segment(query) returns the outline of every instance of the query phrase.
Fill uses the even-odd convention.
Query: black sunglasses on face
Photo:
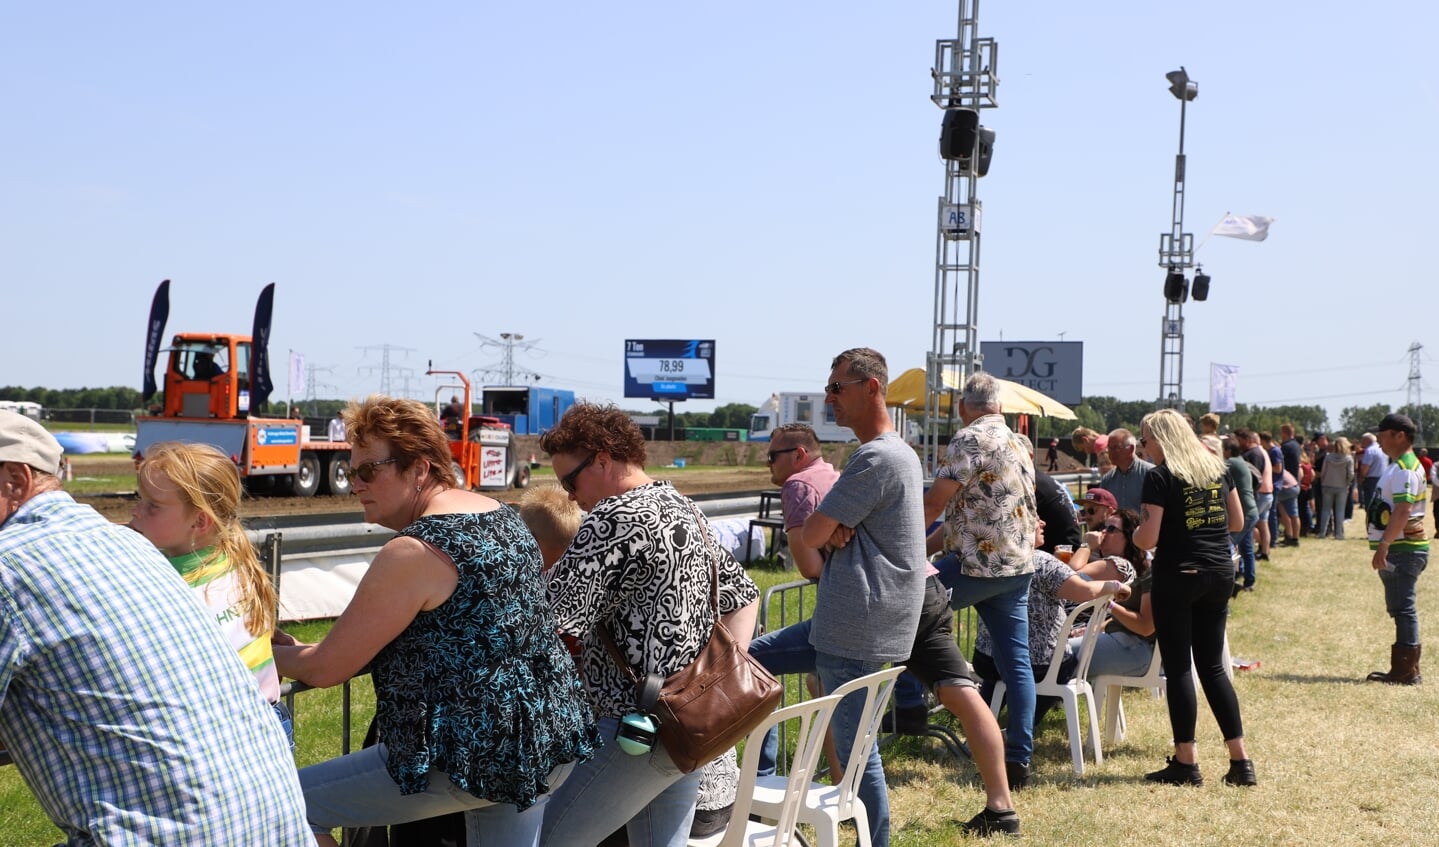
[[[1102,534],[1108,534],[1118,532],[1123,532],[1123,528],[1118,526],[1109,525],[1105,524],[1102,529]]]
[[[349,474],[367,484],[371,483],[375,476],[377,468],[383,465],[396,463],[398,460],[392,457],[373,461],[351,467]]]
[[[592,453],[570,472],[560,479],[560,484],[563,490],[570,494],[575,492],[578,475],[593,462],[596,454]]]
[[[767,464],[772,465],[776,462],[778,456],[787,453],[793,452],[801,448],[797,447],[786,448],[777,450],[772,450],[768,452],[768,459]]]
[[[861,378],[844,381],[838,381],[832,382],[824,386],[824,392],[827,394],[837,394],[841,393],[843,387],[847,385],[852,385],[867,382],[867,378]]]

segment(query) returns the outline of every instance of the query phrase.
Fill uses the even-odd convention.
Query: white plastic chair
[[[688,843],[691,847],[788,847],[805,844],[796,830],[799,815],[816,768],[834,709],[841,699],[837,696],[827,696],[808,700],[776,710],[747,736],[734,805],[728,825],[723,832],[701,839],[690,839]],[[751,808],[756,789],[756,777],[764,737],[770,728],[792,719],[798,720],[797,744],[787,777],[781,777],[780,802],[777,807],[760,812]],[[751,814],[758,812],[773,821],[764,823],[750,820]]]
[[[840,821],[854,819],[861,847],[870,846],[870,829],[865,806],[857,794],[866,763],[881,731],[881,723],[898,676],[906,668],[900,665],[853,680],[839,687],[831,696],[842,698],[855,692],[863,692],[864,701],[842,779],[835,785],[812,784],[808,786],[798,820],[815,828],[819,847],[838,847]],[[753,812],[767,818],[777,817],[779,806],[788,799],[784,793],[787,777],[758,777],[754,791]]]
[[[1045,677],[1035,682],[1036,696],[1053,696],[1061,699],[1065,713],[1075,775],[1084,775],[1084,745],[1079,723],[1079,702],[1081,698],[1086,702],[1089,726],[1089,746],[1096,765],[1103,763],[1098,716],[1093,689],[1087,677],[1097,639],[1108,617],[1108,604],[1112,598],[1106,595],[1081,604],[1071,611],[1065,620]],[[1064,635],[1073,629],[1078,619],[1085,614],[1089,614],[1089,621],[1082,640],[1073,676],[1067,683],[1057,682],[1061,663],[1065,655],[1068,639]],[[998,716],[1006,689],[1004,681],[996,684],[991,703],[992,711]]]
[[[1165,680],[1162,667],[1161,654],[1157,644],[1152,646],[1153,657],[1149,668],[1143,676],[1101,675],[1091,682],[1105,713],[1104,743],[1111,745],[1126,738],[1126,725],[1122,702],[1122,688],[1151,689],[1153,699],[1160,699],[1164,693]],[[1222,652],[1222,659],[1228,675],[1233,679],[1233,668],[1229,644],[1226,631]],[[1191,659],[1191,671],[1197,691],[1199,687],[1197,672]]]

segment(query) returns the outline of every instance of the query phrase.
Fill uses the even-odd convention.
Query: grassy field
[[[1439,727],[1439,657],[1429,662],[1435,678],[1431,684],[1404,689],[1361,682],[1369,671],[1386,667],[1393,629],[1383,610],[1382,591],[1354,521],[1348,542],[1306,540],[1299,549],[1276,549],[1273,562],[1260,563],[1259,589],[1236,600],[1229,630],[1233,655],[1261,662],[1257,669],[1237,672],[1236,682],[1260,786],[1243,791],[1221,785],[1226,755],[1211,715],[1201,706],[1197,737],[1207,785],[1197,789],[1146,784],[1142,774],[1161,766],[1171,747],[1165,703],[1137,690],[1125,693],[1128,738],[1105,752],[1103,765],[1088,764],[1084,778],[1073,777],[1062,718],[1053,713],[1036,736],[1035,782],[1016,798],[1029,844],[1091,847],[1141,839],[1145,845],[1423,845],[1439,843],[1439,813],[1432,794],[1439,781]],[[885,749],[896,846],[965,844],[955,822],[970,817],[983,803],[972,764],[954,760],[928,739],[902,739]],[[301,766],[339,754],[341,697],[339,689],[301,694],[296,703],[297,763]],[[12,768],[0,773],[0,843],[22,847],[55,843],[59,833],[47,822]],[[374,698],[367,680],[355,684],[353,744],[359,745]],[[1433,575],[1420,579],[1421,622],[1432,629],[1439,593]],[[771,586],[794,577],[779,570],[755,569],[756,581]],[[299,637],[315,637],[324,625],[313,625]]]

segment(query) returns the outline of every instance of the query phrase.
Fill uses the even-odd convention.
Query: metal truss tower
[[[932,344],[926,363],[927,380],[923,458],[927,472],[933,473],[942,457],[939,446],[941,425],[954,423],[958,393],[968,375],[982,366],[978,337],[978,305],[981,235],[981,207],[977,194],[978,154],[968,160],[945,159],[944,194],[938,199],[934,293],[934,324]],[[977,112],[998,107],[994,92],[998,85],[996,41],[977,36],[979,0],[960,0],[957,37],[937,41],[935,59],[931,72],[934,84],[931,100],[941,109],[968,108]]]
[[[1168,269],[1165,295],[1166,309],[1161,328],[1161,367],[1158,406],[1183,410],[1183,380],[1184,334],[1183,302],[1188,297],[1188,282],[1183,275],[1193,264],[1194,247],[1192,234],[1183,231],[1186,161],[1184,149],[1186,106],[1197,94],[1197,85],[1191,81],[1182,66],[1180,70],[1167,75],[1171,82],[1171,91],[1180,101],[1179,146],[1175,161],[1171,231],[1160,235],[1158,265]],[[1197,295],[1198,300],[1208,295]]]

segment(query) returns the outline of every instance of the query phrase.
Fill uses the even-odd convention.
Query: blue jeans
[[[867,811],[872,847],[888,847],[890,836],[890,816],[885,775],[877,743],[871,749],[857,792]],[[864,692],[855,692],[841,700],[831,719],[831,730],[841,766],[847,770],[852,765],[847,760],[854,742],[864,705]],[[816,656],[816,668],[825,691],[834,691],[847,682],[883,670],[884,662],[854,660],[820,652]]]
[[[1254,586],[1256,579],[1256,565],[1253,532],[1258,520],[1254,518],[1246,518],[1244,528],[1240,531],[1230,533],[1231,539],[1239,553],[1241,561],[1240,572],[1244,586]]]
[[[1263,493],[1255,492],[1256,507],[1257,513],[1257,521],[1263,521],[1267,524],[1273,511],[1272,507],[1274,499],[1273,493]]]
[[[1006,761],[1029,764],[1032,757],[1035,689],[1029,649],[1028,596],[1032,574],[995,578],[971,577],[961,573],[957,556],[950,552],[935,563],[941,580],[951,591],[950,604],[956,611],[973,605],[991,636],[993,658],[1006,688],[1009,718],[1006,730]]]
[[[1386,560],[1388,568],[1378,572],[1384,587],[1386,610],[1395,623],[1395,644],[1402,647],[1412,647],[1421,644],[1417,611],[1417,579],[1427,566],[1428,551],[1390,552]]]
[[[299,770],[299,777],[307,806],[307,817],[314,832],[327,834],[335,827],[377,826],[415,821],[464,810],[469,847],[487,844],[537,846],[548,802],[571,773],[573,764],[561,765],[550,772],[551,792],[540,796],[536,804],[520,813],[513,804],[490,803],[455,786],[443,772],[430,771],[428,789],[421,794],[403,795],[386,769],[387,751],[384,744],[377,745]]]
[[[816,668],[816,651],[809,642],[812,619],[807,619],[765,634],[751,641],[748,653],[767,670],[777,677],[784,675],[815,672]],[[772,727],[764,738],[757,774],[761,776],[773,775],[776,771],[778,743],[778,729]]]
[[[1143,638],[1128,632],[1101,633],[1097,638],[1089,669],[1088,679],[1093,680],[1105,675],[1140,677],[1147,673],[1153,659],[1154,646]],[[1069,639],[1068,646],[1069,653],[1077,656],[1083,642],[1083,636]]]
[[[589,761],[578,764],[563,785],[555,791],[545,812],[540,844],[560,847],[597,844],[626,823],[630,847],[685,847],[690,832],[702,770],[684,774],[677,769],[659,742],[648,755],[634,756],[622,751],[614,741],[619,720],[611,716],[597,721],[604,744]],[[492,839],[489,844],[508,844],[502,839]]]

